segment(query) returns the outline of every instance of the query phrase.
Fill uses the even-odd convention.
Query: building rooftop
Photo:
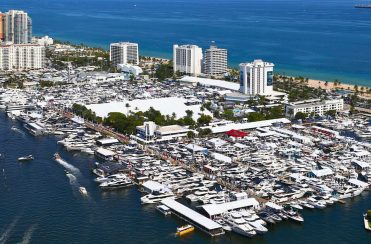
[[[228,211],[243,208],[256,206],[260,206],[259,205],[258,201],[254,198],[249,198],[247,199],[246,199],[235,201],[228,202],[220,204],[211,204],[203,205],[202,207],[210,217],[211,216],[219,215]]]
[[[181,214],[194,221],[208,230],[218,229],[223,227],[221,225],[202,215],[187,207],[172,199],[164,199],[161,203]]]
[[[186,116],[186,110],[190,110],[193,111],[193,119],[196,120],[200,117],[201,111],[201,104],[193,105],[186,106],[187,99],[183,98],[175,97],[161,97],[163,98],[139,99],[129,101],[125,100],[120,102],[114,102],[98,104],[93,104],[87,105],[88,108],[93,110],[98,116],[103,117],[107,117],[110,112],[120,112],[125,114],[129,114],[129,111],[136,112],[140,111],[145,112],[152,107],[156,110],[160,111],[162,115],[167,115],[172,116],[173,113],[175,113],[177,119]],[[202,113],[212,116],[212,113],[205,109]],[[125,107],[127,103],[130,107]]]
[[[194,77],[186,76],[185,76],[179,80],[182,82],[193,83],[199,83],[202,85],[206,86],[222,88],[231,90],[238,91],[240,87],[239,83],[230,82],[222,80],[211,79]]]

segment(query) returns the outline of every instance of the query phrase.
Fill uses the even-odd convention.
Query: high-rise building
[[[118,43],[111,43],[110,48],[110,61],[111,61],[113,65],[124,64],[124,65],[129,64],[133,64],[138,65],[139,63],[139,57],[138,44],[136,43],[125,42],[122,42]]]
[[[240,92],[251,96],[260,95],[271,95],[273,92],[273,71],[274,63],[263,62],[262,60],[255,60],[250,63],[242,63],[238,66],[240,66]]]
[[[4,14],[2,13],[0,13],[0,42],[3,41],[4,41]]]
[[[3,14],[3,22],[4,42],[11,42],[15,44],[20,44],[31,43],[32,37],[32,21],[26,12],[18,10],[11,10]]]
[[[227,72],[227,49],[218,48],[217,46],[213,45],[211,45],[209,49],[206,49],[204,59],[204,73],[210,75],[221,75]]]
[[[201,74],[202,60],[203,56],[201,48],[195,45],[173,45],[173,61],[174,73],[178,71],[182,73],[193,75],[195,76]]]
[[[45,56],[45,47],[40,45],[34,44],[5,44],[0,46],[0,70],[16,70],[20,71],[24,70],[39,69],[44,68]]]

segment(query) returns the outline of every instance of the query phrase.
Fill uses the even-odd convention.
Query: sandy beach
[[[313,87],[319,88],[320,87],[327,90],[338,89],[344,90],[355,91],[355,85],[349,84],[342,84],[338,85],[333,82],[328,82],[319,80],[309,79],[308,82],[308,86]],[[371,99],[371,95],[368,91],[370,87],[364,86],[363,90],[362,91],[362,86],[358,86],[358,91],[360,92],[360,96],[363,97],[370,99]]]

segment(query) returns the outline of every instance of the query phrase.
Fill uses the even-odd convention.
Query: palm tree
[[[130,106],[129,102],[128,104],[127,102],[125,105],[127,112],[128,115],[128,109]]]

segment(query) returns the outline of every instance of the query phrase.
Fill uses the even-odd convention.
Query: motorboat
[[[149,194],[142,197],[141,198],[141,203],[144,204],[151,204],[160,202],[164,199],[174,199],[176,198],[173,192],[163,192],[165,193],[153,194]]]
[[[124,174],[120,173],[116,174],[114,174],[104,177],[105,176],[99,177],[97,177],[97,178],[93,180],[98,183],[101,183],[115,179],[125,179],[128,177]]]
[[[223,230],[230,232],[232,231],[232,227],[226,223],[223,219],[218,219],[214,221],[222,226]]]
[[[304,222],[304,220],[302,216],[296,212],[291,210],[289,211],[287,211],[287,215],[290,219],[301,223],[302,222]]]
[[[87,196],[88,194],[88,193],[85,187],[80,186],[79,188],[79,192],[83,195]]]
[[[255,230],[258,234],[263,234],[269,231],[268,230],[268,229],[262,225],[257,221],[252,221],[254,222],[248,222]]]
[[[127,178],[118,178],[109,180],[104,182],[99,185],[102,189],[109,189],[122,188],[127,187],[133,185],[133,183],[130,179],[126,177]]]
[[[59,153],[56,152],[53,156],[54,159],[56,160],[60,160],[61,158],[59,154]]]
[[[315,207],[311,204],[306,201],[302,201],[301,204],[302,206],[310,209],[314,209]]]
[[[190,225],[187,225],[179,227],[177,229],[176,235],[178,236],[182,236],[192,232],[195,230],[194,226]]]
[[[158,205],[156,208],[158,211],[162,213],[166,216],[171,214],[171,209],[164,205]]]
[[[30,161],[34,159],[33,155],[27,155],[29,156],[20,157],[19,156],[18,161]]]
[[[263,212],[258,215],[262,218],[261,219],[268,223],[273,224],[277,223],[276,222],[270,215],[267,214],[269,213]]]
[[[243,219],[241,215],[237,213],[231,213],[228,217],[224,219],[226,223],[230,224],[232,228],[232,232],[233,231],[238,234],[248,237],[252,237],[256,235],[256,232],[253,227],[252,227],[247,223],[245,219]]]
[[[279,215],[275,214],[270,214],[270,216],[275,222],[279,222],[283,220],[282,219]]]
[[[290,205],[291,207],[299,210],[303,210],[303,207],[297,203],[294,203]]]

